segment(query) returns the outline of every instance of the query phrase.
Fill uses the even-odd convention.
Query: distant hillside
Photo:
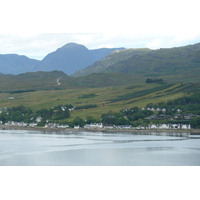
[[[60,71],[44,72],[38,71],[40,72],[31,72],[25,73],[18,75],[6,75],[0,74],[0,92],[6,92],[21,91],[36,90],[50,90],[70,88],[74,88],[73,81],[72,84],[70,80],[74,78],[68,76],[64,73]],[[59,82],[63,81],[61,80],[65,80],[65,84]]]
[[[105,48],[93,50],[89,50],[84,46],[79,44],[73,43],[68,43],[62,47],[56,50],[56,51],[49,54],[39,63],[35,67],[32,71],[48,71],[57,70],[62,71],[68,75],[72,75],[75,71],[83,69],[87,67],[97,61],[103,58],[109,54],[111,52],[118,49],[117,48],[113,49],[109,49]],[[122,49],[124,48],[120,48],[119,49]]]
[[[74,78],[73,82],[80,86],[92,88],[103,87],[118,86],[131,84],[138,83],[140,82],[141,84],[140,80],[136,79],[131,75],[122,73],[111,73],[113,74],[107,73],[93,73],[95,74],[90,74],[85,76],[79,77]],[[144,81],[141,82],[144,83]]]
[[[0,55],[0,73],[17,75],[23,73],[29,72],[46,71],[50,72],[55,70],[62,71],[67,74],[70,75],[76,71],[83,69],[91,65],[98,60],[102,59],[109,54],[109,53],[118,49],[125,49],[123,48],[104,48],[92,50],[88,50],[85,46],[79,44],[73,43],[69,43],[49,54],[41,61],[33,59],[29,59],[28,57],[15,54],[8,54]]]
[[[167,77],[172,76],[186,77],[190,78],[195,77],[197,78],[197,74],[200,74],[200,43],[197,44],[181,47],[166,49],[153,50],[145,49],[129,49],[118,51],[113,52],[103,59],[97,62],[85,69],[77,72],[72,76],[83,76],[92,73],[124,73],[128,74],[144,76],[148,77],[148,76],[152,77],[163,76]]]
[[[4,74],[18,74],[27,72],[32,70],[35,65],[39,63],[39,61],[34,59],[29,59],[28,57],[15,54],[3,54],[5,55],[0,54],[0,72]]]
[[[113,73],[112,76],[108,73],[91,74],[87,76],[81,77],[73,77],[67,76],[64,72],[60,71],[45,72],[39,71],[37,72],[30,72],[17,75],[8,75],[0,74],[0,93],[9,92],[24,92],[32,90],[62,90],[66,89],[95,88],[101,87],[118,86],[132,84],[140,82],[138,79],[134,79],[132,75],[125,74],[121,73]],[[141,82],[144,83],[144,80]]]

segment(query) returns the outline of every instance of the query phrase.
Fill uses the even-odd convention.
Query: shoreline
[[[104,132],[102,133],[110,132],[108,133],[117,132],[154,132],[171,132],[191,133],[189,134],[193,135],[197,134],[200,135],[200,129],[147,129],[143,130],[127,129],[129,130],[121,129],[122,130],[116,129],[98,129],[96,130],[80,128],[78,129],[69,128],[65,129],[53,128],[33,127],[26,127],[10,126],[0,125],[0,130],[25,130],[36,131],[53,132],[67,132],[65,133],[72,132]]]

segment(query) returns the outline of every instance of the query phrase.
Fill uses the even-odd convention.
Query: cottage
[[[57,128],[69,128],[69,126],[67,125],[57,125]]]
[[[181,119],[182,117],[183,116],[179,114],[175,114],[174,117],[174,119]]]
[[[134,129],[140,130],[144,130],[146,128],[140,125],[138,126]]]
[[[57,128],[58,124],[53,123],[49,123],[45,125],[45,128]]]
[[[178,109],[177,110],[178,113],[182,112],[182,110]]]
[[[160,124],[159,127],[159,129],[170,129],[170,125],[168,124]]]
[[[66,107],[63,106],[61,107],[62,111],[65,111]]]
[[[103,128],[103,124],[101,123],[93,123],[91,124],[86,124],[84,127],[84,128],[89,129],[102,129]]]
[[[37,123],[29,123],[29,126],[32,127],[36,127],[37,125]]]
[[[76,108],[74,107],[72,108],[67,109],[70,111],[70,112],[74,110]]]
[[[117,128],[113,125],[105,125],[104,128],[107,129],[112,129]]]
[[[153,124],[150,124],[148,127],[148,129],[157,129],[158,128],[157,125]]]
[[[184,129],[191,129],[191,128],[190,124],[183,124],[181,128]]]
[[[36,122],[39,122],[37,123],[41,122],[42,118],[38,116],[36,119]]]
[[[121,125],[116,128],[123,129],[127,129],[125,130],[130,129],[132,128],[132,125]]]

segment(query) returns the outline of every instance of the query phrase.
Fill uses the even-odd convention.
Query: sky
[[[172,0],[119,0],[112,1],[108,0],[75,0],[71,1],[61,0],[33,0],[1,0],[0,9],[0,54],[5,54],[14,53],[41,60],[48,54],[70,42],[73,42],[84,45],[89,49],[95,49],[105,47],[111,48],[115,47],[136,48],[148,48],[153,49],[179,47],[200,42],[200,33],[199,22],[200,16],[198,0]]]
[[[94,49],[102,47],[148,48],[155,49],[183,46],[200,42],[200,32],[199,21],[200,17],[199,4],[199,0],[69,0],[0,0],[0,54],[15,53],[27,56],[31,58],[41,59],[51,52],[70,42],[74,42],[85,45],[89,49]],[[154,179],[157,171],[147,171],[144,176],[153,175],[153,177],[148,177],[151,182],[146,189],[147,193],[146,200],[151,195],[156,196],[154,190],[155,186],[164,193],[166,189],[166,183],[157,185],[170,176],[163,176],[163,172],[159,171],[162,179]],[[43,187],[43,181],[40,190],[38,186],[38,181],[27,184],[28,188],[37,188],[41,198],[41,191],[43,191],[44,199],[51,189],[56,192],[52,199],[56,197],[64,191],[66,195],[66,181],[65,179],[59,190],[55,190],[55,185],[50,181],[44,183],[49,187]],[[129,184],[129,180],[120,179],[117,177],[121,182],[128,183],[125,190],[121,189],[121,184],[119,198],[127,194],[125,199],[132,199],[132,184]],[[115,190],[104,188],[106,192],[112,190],[108,199],[112,199],[117,187],[119,186],[118,182],[115,175],[118,171],[112,177],[115,182],[109,182],[108,186],[114,185]],[[176,171],[176,176],[180,182],[175,181],[175,184],[180,185],[184,188],[182,176],[191,177],[191,174],[185,174],[185,168],[179,175],[180,169]],[[87,188],[81,186],[78,188],[80,195],[86,194],[89,185],[96,193],[96,182],[92,185],[86,181]],[[24,185],[19,181],[19,177],[16,177],[17,184],[22,187],[16,190],[16,184],[11,188],[18,192],[12,193],[16,196]],[[76,169],[67,183],[74,183],[77,189]],[[145,172],[142,170],[135,182],[135,186],[143,184],[146,180],[141,179],[141,174]],[[123,171],[123,177],[129,177],[133,170],[127,173]],[[23,192],[21,199],[26,199],[31,195],[22,196],[26,193]],[[63,173],[59,175],[57,171],[54,177],[63,177]],[[139,199],[141,199],[142,190],[138,189]],[[47,181],[50,177],[48,172],[45,177]],[[20,174],[21,179],[23,173],[14,173],[11,175]],[[60,180],[55,179],[54,183],[60,183]],[[194,192],[189,190],[188,197]],[[158,194],[156,199],[160,199],[161,193]],[[4,182],[8,180],[7,175],[10,171],[6,175]],[[94,199],[97,195],[95,195],[88,199]],[[176,197],[180,197],[179,190]],[[93,178],[96,179],[96,170]],[[30,173],[27,173],[27,177],[30,178]],[[58,199],[64,199],[60,195]],[[180,193],[185,195],[184,190]],[[87,196],[92,194],[90,191]],[[38,177],[33,173],[34,177]],[[108,173],[106,177],[110,177]],[[97,186],[101,186],[97,182]],[[149,187],[153,184],[153,188]],[[187,182],[194,182],[192,180]],[[168,183],[169,180],[164,182]],[[86,173],[88,178],[88,172]]]

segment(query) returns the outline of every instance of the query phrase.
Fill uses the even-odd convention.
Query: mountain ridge
[[[31,71],[35,65],[39,62],[38,60],[29,58],[23,55],[13,54],[0,54],[0,73],[7,74],[18,74],[22,73],[26,71]]]
[[[192,71],[200,71],[200,43],[196,43],[198,44],[183,46],[185,47],[178,47],[163,49],[154,50],[148,49],[127,49],[113,52],[101,60],[96,62],[92,65],[88,67],[73,74],[75,77],[87,75],[93,73],[123,73],[135,75],[139,74],[143,74],[145,76],[155,76],[168,75],[172,74],[173,75],[193,73]]]
[[[34,71],[48,71],[57,70],[62,71],[68,75],[70,75],[74,73],[74,72],[84,68],[92,64],[96,61],[101,59],[107,55],[111,52],[117,49],[123,49],[121,48],[116,48],[110,49],[106,48],[93,50],[90,50],[83,45],[74,43],[69,43],[58,49],[57,50],[47,55],[33,70]]]
[[[88,66],[108,55],[109,53],[118,49],[125,49],[123,48],[106,48],[94,49],[90,50],[82,44],[73,43],[68,43],[54,51],[46,55],[41,61],[34,59],[29,58],[23,55],[13,54],[0,54],[0,73],[7,74],[13,74],[15,75],[28,72],[45,71],[52,71],[56,70],[61,71],[69,75],[75,72],[75,71],[83,69]]]

